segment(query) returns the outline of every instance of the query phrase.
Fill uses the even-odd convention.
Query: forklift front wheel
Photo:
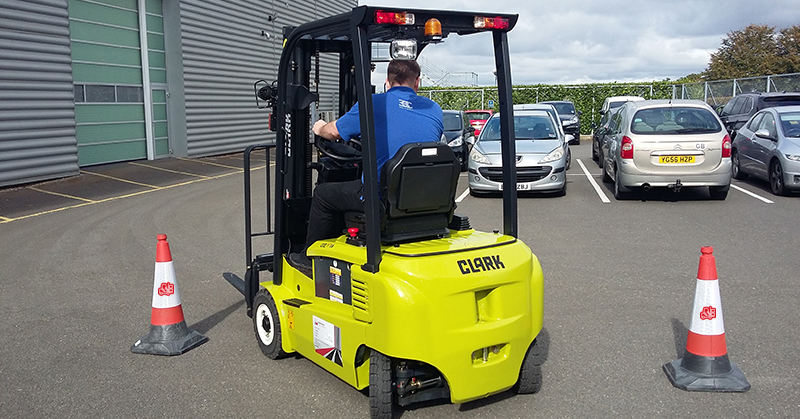
[[[274,300],[270,294],[265,290],[260,290],[256,295],[253,301],[254,313],[253,317],[254,327],[254,331],[260,348],[263,354],[272,359],[277,359],[287,354],[282,349],[281,327],[280,318]]]
[[[369,396],[370,406],[370,415],[372,419],[391,419],[393,416],[393,393],[394,395],[391,359],[378,351],[372,350],[370,356]]]
[[[542,357],[542,351],[541,344],[534,340],[524,358],[520,372],[518,381],[513,388],[513,391],[518,394],[530,394],[539,392],[542,385],[542,370],[541,366],[543,362]]]

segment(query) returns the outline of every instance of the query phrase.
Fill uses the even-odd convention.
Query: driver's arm
[[[331,140],[337,140],[342,138],[340,134],[336,125],[336,120],[331,122],[327,123],[323,120],[319,120],[314,123],[312,128],[313,132],[317,135],[326,139]]]

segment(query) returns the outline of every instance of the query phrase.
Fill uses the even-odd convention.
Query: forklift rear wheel
[[[532,394],[540,391],[542,384],[542,371],[541,367],[542,363],[541,345],[535,339],[529,349],[523,361],[518,381],[513,388],[513,391],[518,394]]]
[[[369,398],[370,404],[370,415],[372,419],[391,419],[393,416],[393,384],[391,359],[378,351],[372,350],[370,356]]]
[[[287,354],[282,349],[281,327],[279,315],[273,297],[265,290],[260,290],[256,295],[253,301],[254,313],[253,317],[254,325],[254,331],[260,348],[263,354],[272,359],[277,359]]]

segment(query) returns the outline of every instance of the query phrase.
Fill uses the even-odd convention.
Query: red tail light
[[[723,158],[727,157],[731,157],[731,150],[732,146],[731,144],[731,140],[728,134],[726,134],[723,139],[722,146],[722,156]]]
[[[626,136],[623,136],[620,153],[620,157],[624,159],[633,159],[633,153],[634,149],[632,139]]]
[[[477,29],[508,29],[510,24],[509,19],[500,17],[493,17],[474,16],[474,27]]]
[[[413,25],[415,22],[415,17],[413,13],[401,12],[392,12],[384,11],[378,10],[380,11],[376,11],[375,23],[380,24],[408,25]]]

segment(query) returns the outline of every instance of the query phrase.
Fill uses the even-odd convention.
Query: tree
[[[764,25],[750,25],[742,30],[730,32],[727,37],[722,40],[722,44],[718,51],[711,54],[710,63],[704,74],[705,80],[715,80],[761,76],[774,73],[770,70],[775,66],[778,53],[778,47],[776,42],[775,27]]]
[[[702,79],[707,80],[716,80],[751,77],[800,72],[800,25],[785,28],[776,33],[775,28],[767,25],[758,25],[752,24],[739,31],[732,31],[722,41],[721,47],[716,52],[712,53],[708,68],[702,73]]]

